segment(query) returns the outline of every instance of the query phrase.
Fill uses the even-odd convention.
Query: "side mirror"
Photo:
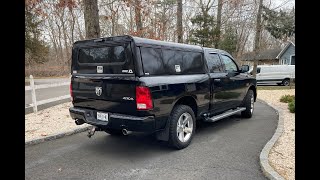
[[[241,71],[242,73],[250,71],[249,70],[249,65],[242,65],[241,67]]]

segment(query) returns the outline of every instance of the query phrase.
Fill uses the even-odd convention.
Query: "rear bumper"
[[[154,116],[152,116],[140,117],[127,115],[114,113],[109,113],[109,120],[107,121],[103,121],[97,120],[96,113],[97,115],[97,111],[95,110],[80,108],[75,107],[71,107],[69,110],[71,117],[76,120],[93,125],[97,126],[103,129],[124,129],[124,128],[130,131],[148,132],[152,132],[155,131],[155,120]]]

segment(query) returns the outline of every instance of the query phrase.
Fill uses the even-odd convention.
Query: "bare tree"
[[[143,32],[141,31],[143,31],[143,27],[141,13],[141,9],[142,5],[141,4],[141,0],[135,0],[135,6],[134,4],[135,10],[135,16],[136,26],[136,30],[139,36],[140,35],[142,37],[144,36]]]
[[[72,44],[76,41],[103,36],[122,35],[127,34],[154,39],[169,41],[191,43],[192,33],[195,29],[200,28],[190,22],[195,16],[203,14],[214,17],[215,24],[212,26],[216,33],[212,33],[212,39],[216,40],[211,44],[217,48],[222,48],[220,44],[224,39],[228,27],[232,27],[235,29],[236,41],[235,57],[239,58],[245,53],[254,50],[257,54],[259,49],[268,48],[272,48],[282,43],[282,41],[272,38],[269,32],[259,25],[264,24],[261,15],[261,11],[262,0],[198,0],[194,1],[186,0],[86,0],[43,0],[39,1],[29,0],[27,2],[36,4],[38,8],[34,10],[37,20],[45,22],[40,25],[41,33],[37,35],[40,40],[44,40],[49,49],[49,54],[41,72],[56,66],[58,73],[69,71]],[[29,64],[31,71],[39,69],[40,65],[35,63]],[[264,2],[266,7],[274,5],[273,1]],[[32,57],[26,56],[29,60]]]
[[[258,53],[260,44],[260,37],[262,26],[261,20],[262,14],[262,12],[263,0],[259,0],[259,4],[257,16],[256,25],[256,31],[255,36],[254,47],[255,57],[257,57],[256,54]],[[253,72],[253,76],[256,77],[256,74],[258,62],[257,58],[255,58],[254,61]]]
[[[218,0],[217,18],[217,22],[215,32],[215,48],[219,48],[220,37],[221,31],[221,18],[222,12],[223,0]]]
[[[177,0],[177,32],[178,42],[181,43],[183,42],[183,32],[182,17],[182,0]]]
[[[84,4],[84,16],[86,33],[86,37],[87,39],[96,38],[100,37],[100,31],[99,20],[99,16],[97,0],[83,0]]]

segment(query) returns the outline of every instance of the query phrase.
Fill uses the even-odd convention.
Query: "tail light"
[[[72,86],[72,82],[70,82],[70,91],[71,101],[73,101],[73,95]]]
[[[151,95],[150,90],[148,87],[138,86],[136,88],[136,105],[138,110],[148,110],[153,108],[153,104]]]

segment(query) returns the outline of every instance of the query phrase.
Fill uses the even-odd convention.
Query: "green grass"
[[[295,95],[285,95],[280,98],[280,102],[287,103],[289,103],[295,100]]]
[[[292,101],[288,103],[288,108],[291,113],[295,113],[295,100]]]
[[[291,113],[295,113],[295,95],[284,95],[280,98],[280,102],[287,103],[288,103],[288,108]]]

